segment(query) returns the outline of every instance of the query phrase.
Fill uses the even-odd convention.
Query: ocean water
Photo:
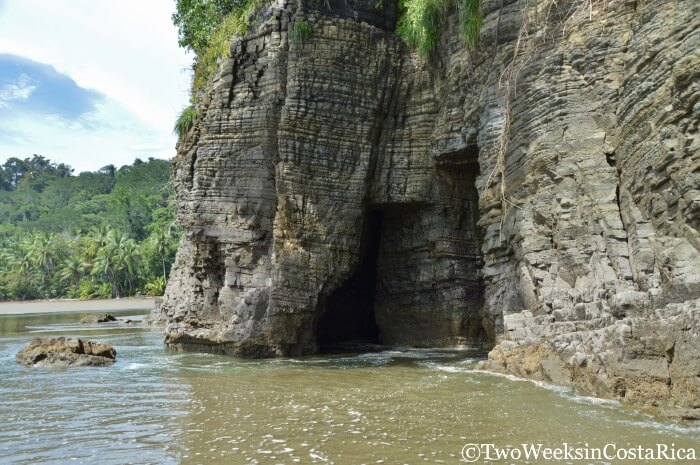
[[[0,317],[0,463],[25,464],[341,464],[467,464],[461,453],[466,444],[491,444],[499,448],[521,448],[523,444],[600,448],[612,443],[616,448],[657,448],[658,443],[673,449],[693,449],[700,455],[700,428],[660,420],[647,413],[607,401],[580,396],[565,389],[475,370],[475,364],[486,356],[482,351],[373,347],[360,352],[289,359],[244,360],[231,357],[169,351],[162,345],[162,335],[139,325],[110,324],[89,326],[77,324],[80,313]],[[14,354],[34,335],[76,336],[115,345],[118,361],[110,367],[28,368],[15,363]],[[483,451],[477,463],[700,463],[692,460],[651,461],[598,459],[578,460],[512,459],[487,458]],[[119,316],[141,319],[132,311]]]

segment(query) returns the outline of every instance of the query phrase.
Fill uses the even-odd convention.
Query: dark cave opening
[[[383,219],[383,211],[373,211],[368,216],[364,225],[361,243],[361,257],[359,265],[350,278],[328,296],[325,300],[325,308],[317,327],[317,340],[321,350],[332,349],[333,345],[352,343],[377,343],[379,339],[379,330],[375,319],[374,304],[376,292],[377,265],[379,253]]]
[[[483,298],[481,234],[479,227],[479,197],[475,181],[479,173],[478,151],[475,145],[444,155],[435,166],[436,187],[429,202],[373,203],[365,219],[360,242],[360,251],[354,272],[334,290],[319,299],[314,327],[317,346],[321,352],[333,353],[372,349],[367,344],[383,344],[395,346],[478,346],[493,338],[493,328],[482,316]]]

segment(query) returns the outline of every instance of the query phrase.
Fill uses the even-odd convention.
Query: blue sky
[[[0,163],[13,156],[23,158],[36,153],[73,166],[77,171],[94,170],[108,164],[120,165],[130,163],[137,157],[171,158],[174,154],[175,137],[171,130],[177,113],[187,104],[192,57],[177,46],[177,32],[170,19],[175,0],[0,0]]]

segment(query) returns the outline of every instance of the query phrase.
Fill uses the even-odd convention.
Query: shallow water
[[[700,429],[658,420],[644,413],[609,402],[578,396],[568,391],[521,380],[479,372],[473,366],[485,354],[475,351],[386,349],[375,352],[278,360],[253,361],[221,356],[170,352],[163,347],[161,334],[140,327],[115,324],[88,327],[77,324],[80,314],[0,317],[0,463],[200,464],[413,464],[462,463],[461,450],[466,443],[492,443],[500,447],[534,442],[558,448],[564,441],[574,447],[589,446],[649,447],[661,444],[700,451]],[[81,367],[69,369],[28,368],[15,364],[14,354],[34,335],[79,336],[115,345],[119,360],[109,368]],[[685,460],[657,462],[593,460],[555,461],[480,461],[476,463],[698,463]]]

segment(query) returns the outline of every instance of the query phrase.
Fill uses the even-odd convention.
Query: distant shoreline
[[[128,297],[117,299],[101,299],[87,300],[67,299],[22,301],[0,302],[0,316],[10,315],[74,312],[103,312],[123,310],[141,310],[154,308],[155,297]]]

